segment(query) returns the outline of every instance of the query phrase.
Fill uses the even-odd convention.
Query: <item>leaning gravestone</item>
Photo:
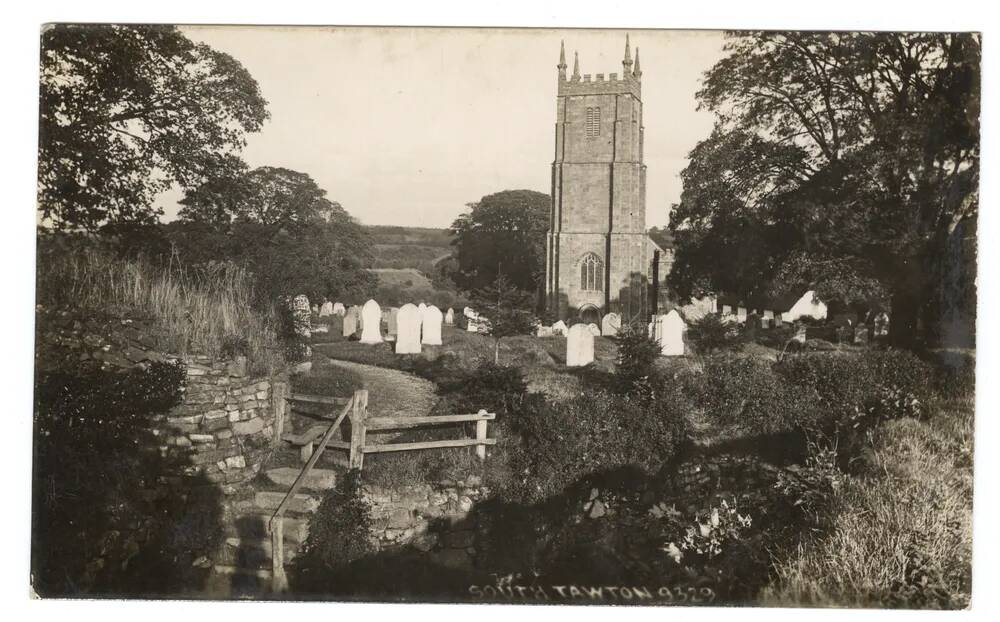
[[[566,336],[568,328],[564,321],[560,320],[551,325],[552,330],[553,334],[558,335]]]
[[[370,344],[382,343],[381,329],[381,309],[377,302],[373,300],[368,300],[364,305],[361,312],[362,318],[362,334],[360,340],[361,343]]]
[[[339,302],[335,302],[333,306],[333,311],[332,309],[333,314],[338,315],[344,317],[346,310],[343,304]]]
[[[406,304],[399,309],[397,316],[397,335],[395,347],[396,354],[419,354],[421,350],[420,336],[421,330],[421,320],[419,308],[412,304]]]
[[[655,331],[657,339],[661,347],[661,354],[665,356],[680,356],[684,355],[684,334],[686,330],[686,323],[675,308],[667,314],[656,318],[655,323],[656,324]]]
[[[333,303],[329,301],[325,301],[321,306],[319,310],[319,317],[325,317],[333,315]]]
[[[601,331],[599,327],[598,327],[596,323],[591,323],[587,325],[588,328],[594,336],[599,336],[601,335]]]
[[[345,312],[343,323],[343,337],[351,337],[358,331],[359,327],[360,312],[358,306],[352,306]]]
[[[609,337],[612,336],[617,336],[621,326],[621,318],[619,314],[612,312],[605,315],[602,320],[601,331],[603,336]]]
[[[444,323],[449,326],[454,325],[454,312],[453,308],[449,308],[446,313],[444,317]]]
[[[422,344],[431,345],[442,345],[441,331],[442,325],[442,313],[436,306],[431,305],[422,313],[422,336],[421,340]]]
[[[587,324],[576,324],[569,328],[567,337],[566,365],[571,367],[580,366],[584,366],[594,361],[594,336]]]

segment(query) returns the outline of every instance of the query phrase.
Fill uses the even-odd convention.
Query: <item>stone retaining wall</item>
[[[374,535],[381,548],[411,546],[426,553],[432,561],[448,567],[465,568],[473,565],[475,557],[475,526],[466,520],[475,503],[486,498],[489,492],[476,475],[463,480],[406,486],[394,489],[364,486],[364,495],[371,507]]]

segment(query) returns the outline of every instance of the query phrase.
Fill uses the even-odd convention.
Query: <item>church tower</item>
[[[646,167],[643,163],[643,135],[640,68],[638,48],[633,61],[627,37],[621,74],[580,74],[578,54],[574,53],[572,74],[568,77],[564,47],[560,48],[555,133],[555,151],[551,174],[552,202],[546,252],[546,306],[551,314],[561,319],[600,323],[601,315],[612,311],[621,313],[624,321],[645,315],[651,250],[645,227],[645,183]]]

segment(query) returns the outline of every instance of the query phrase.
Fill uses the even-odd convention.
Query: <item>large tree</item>
[[[717,123],[712,135],[697,145],[684,172],[682,197],[671,218],[678,251],[671,285],[684,296],[711,290],[750,295],[792,287],[814,286],[822,295],[847,301],[884,296],[892,309],[891,339],[898,345],[913,345],[919,337],[918,324],[932,329],[940,320],[943,290],[963,290],[950,303],[968,303],[974,283],[966,238],[974,236],[978,206],[980,39],[974,34],[806,33],[728,33],[725,56],[707,73],[698,96],[700,106],[716,113]],[[952,260],[961,262],[958,277]]]
[[[245,143],[245,133],[258,131],[269,114],[257,83],[238,61],[205,45],[192,42],[174,27],[153,25],[86,25],[48,25],[42,33],[40,70],[39,207],[42,217],[56,227],[94,229],[107,223],[152,222],[160,213],[153,200],[174,183],[189,189],[219,175],[232,176],[243,167],[238,155]]]
[[[458,286],[467,290],[478,290],[493,285],[502,274],[512,287],[531,292],[537,289],[544,275],[545,239],[551,202],[549,195],[531,190],[508,190],[485,196],[477,203],[468,204],[470,211],[457,218],[451,226],[457,267],[452,276]]]

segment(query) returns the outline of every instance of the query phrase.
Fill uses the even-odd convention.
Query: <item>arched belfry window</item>
[[[585,291],[601,291],[603,288],[603,263],[599,257],[593,253],[588,253],[581,261],[581,289]]]
[[[600,135],[601,110],[600,107],[587,107],[586,112],[585,131],[588,138],[596,137]]]

